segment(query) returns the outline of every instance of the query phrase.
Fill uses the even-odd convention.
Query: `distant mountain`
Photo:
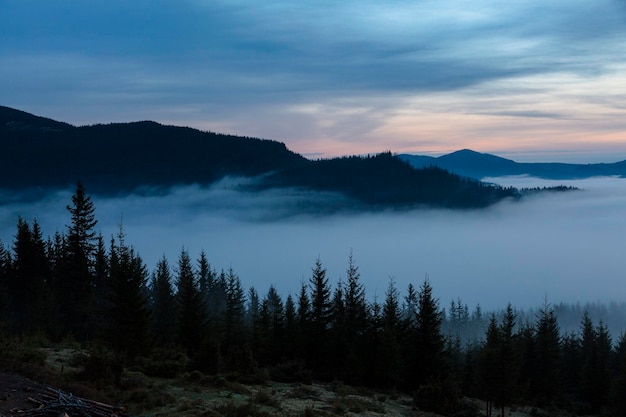
[[[89,192],[99,194],[123,194],[149,188],[188,184],[209,185],[226,176],[253,177],[257,179],[246,189],[253,191],[285,187],[337,193],[346,196],[349,206],[362,205],[372,208],[400,208],[424,205],[442,207],[483,207],[507,197],[519,197],[517,190],[483,184],[478,181],[465,179],[440,168],[416,169],[390,153],[369,157],[350,157],[311,161],[291,151],[282,142],[206,132],[184,127],[166,126],[149,121],[77,127],[6,107],[0,107],[0,168],[0,189],[12,191],[59,189],[74,186],[77,180],[82,181]]]
[[[578,179],[596,176],[626,176],[626,161],[614,163],[580,164],[556,163],[520,163],[504,158],[489,154],[477,152],[465,149],[438,157],[404,154],[398,155],[399,158],[409,163],[416,168],[421,168],[432,166],[443,168],[459,175],[477,179],[488,177],[493,177],[515,175],[528,175],[548,179]]]

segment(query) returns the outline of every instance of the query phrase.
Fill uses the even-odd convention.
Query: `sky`
[[[133,0],[83,1],[0,0],[0,104],[77,125],[146,120],[219,132],[280,140],[292,150],[312,158],[386,151],[438,155],[464,148],[496,154],[522,162],[615,162],[626,158],[626,3],[622,0],[529,0],[514,2],[487,0],[388,0],[296,1],[288,0]]]
[[[332,286],[345,279],[351,251],[369,299],[382,301],[391,279],[403,297],[410,283],[417,288],[428,278],[442,307],[459,298],[472,308],[478,304],[489,310],[505,308],[509,302],[517,308],[539,307],[546,300],[550,303],[608,303],[626,301],[624,242],[626,231],[626,182],[620,178],[599,178],[556,182],[527,177],[500,177],[486,180],[519,187],[566,184],[580,187],[580,191],[543,194],[517,201],[505,201],[485,209],[473,210],[427,210],[337,214],[318,217],[296,213],[302,203],[330,197],[323,194],[284,189],[261,193],[245,193],[240,190],[235,179],[225,180],[209,188],[193,186],[177,187],[157,195],[133,195],[108,198],[93,196],[98,230],[108,243],[123,223],[127,244],[134,246],[151,273],[163,255],[174,268],[183,247],[195,261],[204,249],[210,263],[218,272],[232,267],[247,291],[251,286],[264,296],[272,284],[282,296],[297,296],[302,284],[308,285],[316,259],[320,258]],[[15,201],[0,205],[0,239],[6,248],[13,244],[18,215],[30,222],[37,219],[45,237],[64,231],[71,220],[65,206],[71,202],[72,189],[48,195],[39,201]]]

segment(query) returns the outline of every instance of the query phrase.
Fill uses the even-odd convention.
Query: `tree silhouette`
[[[197,285],[196,279],[188,252],[183,248],[180,253],[177,266],[178,268],[176,280],[177,318],[177,329],[178,341],[186,350],[188,355],[191,357],[197,353],[201,345],[205,327],[205,313],[203,301]]]
[[[61,271],[57,276],[56,288],[57,288],[56,296],[59,301],[61,323],[65,326],[67,332],[72,334],[80,340],[86,340],[93,329],[89,320],[92,315],[93,303],[92,295],[93,281],[93,257],[96,235],[94,228],[97,223],[94,204],[86,193],[83,185],[79,180],[72,198],[72,204],[66,207],[71,216],[71,223],[67,227],[67,246],[64,251],[65,255]]]
[[[159,346],[171,346],[175,344],[176,339],[176,327],[177,323],[176,318],[176,300],[173,289],[171,272],[167,258],[164,255],[157,263],[156,270],[153,274],[151,283],[152,307],[152,330],[155,340]]]

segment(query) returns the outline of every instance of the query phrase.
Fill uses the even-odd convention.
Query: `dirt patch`
[[[25,410],[37,407],[29,398],[33,397],[37,393],[46,389],[45,385],[35,382],[27,378],[10,374],[0,373],[0,415],[9,417],[18,415]]]

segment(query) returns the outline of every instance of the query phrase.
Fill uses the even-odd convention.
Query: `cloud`
[[[165,1],[52,3],[36,1],[1,3],[0,23],[5,41],[0,46],[0,94],[8,105],[76,124],[149,119],[225,132],[283,140],[300,152],[324,152],[328,155],[380,151],[392,144],[395,151],[436,151],[471,147],[476,139],[484,152],[505,149],[520,151],[554,142],[553,150],[600,142],[606,153],[614,151],[615,135],[623,131],[624,109],[620,86],[625,73],[625,9],[618,0],[505,3],[492,1],[360,1],[295,3],[281,0],[263,2],[190,0],[173,3]],[[518,138],[524,127],[522,116],[562,116],[562,122],[540,127]],[[468,137],[464,116],[471,113],[492,116],[472,120]],[[443,124],[430,135],[419,129],[433,120]],[[579,131],[585,138],[571,139]],[[399,117],[406,125],[394,126]],[[356,108],[367,109],[359,113],[349,113]],[[313,112],[302,112],[297,109],[319,109]]]

